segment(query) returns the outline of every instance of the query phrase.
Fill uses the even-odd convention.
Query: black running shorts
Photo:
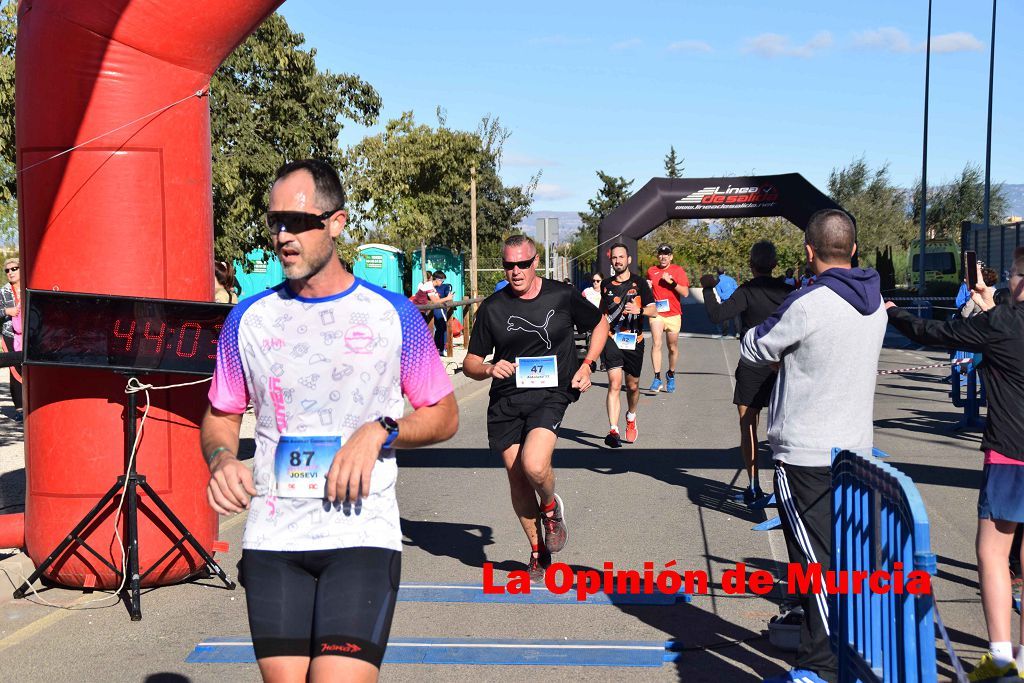
[[[537,428],[547,429],[557,434],[558,430],[571,399],[566,391],[559,389],[532,389],[505,396],[492,397],[487,414],[487,426],[489,446],[493,453],[500,454],[513,444],[522,444],[530,430]]]
[[[766,407],[770,400],[777,376],[777,372],[770,366],[750,366],[740,361],[734,375],[735,379],[734,404],[759,409]]]
[[[372,546],[313,551],[277,551],[243,550],[239,578],[246,591],[248,617],[256,659],[278,656],[308,656],[332,655],[350,657],[366,661],[379,668],[387,645],[401,574],[401,552]]]
[[[601,355],[602,361],[607,369],[622,368],[627,375],[639,378],[642,371],[644,356],[644,340],[638,341],[634,350],[622,350],[616,344],[614,338],[609,338],[605,345]]]

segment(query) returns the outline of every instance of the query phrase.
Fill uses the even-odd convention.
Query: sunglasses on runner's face
[[[16,267],[5,268],[4,271],[6,273],[16,272],[19,271],[19,267],[15,266]]]
[[[317,214],[296,211],[268,211],[266,215],[266,223],[271,236],[275,236],[282,232],[287,232],[295,234],[314,229],[322,229],[326,227],[326,220],[342,209],[336,209]]]
[[[527,270],[535,263],[536,255],[525,260],[519,261],[511,261],[503,260],[503,267],[505,271],[510,271],[517,267],[521,270]]]

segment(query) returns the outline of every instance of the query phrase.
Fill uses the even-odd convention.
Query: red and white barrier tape
[[[926,365],[890,370],[879,370],[876,375],[884,375],[897,374],[920,370],[947,367],[955,367],[973,362],[971,358],[966,358],[953,361]]]

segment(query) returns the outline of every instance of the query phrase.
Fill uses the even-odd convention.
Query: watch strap
[[[385,448],[390,448],[399,435],[399,430],[397,422],[392,419],[390,420],[385,417],[381,417],[376,421],[389,433],[382,447]]]

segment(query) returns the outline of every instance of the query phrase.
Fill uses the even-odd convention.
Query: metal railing
[[[487,297],[479,296],[474,298],[467,298],[459,301],[433,302],[416,306],[422,313],[439,309],[454,309],[460,307],[470,307],[483,301]],[[474,309],[464,310],[464,317],[466,321],[463,325],[463,340],[464,348],[468,348],[472,324],[472,313]],[[446,330],[445,355],[450,358],[453,354],[453,337],[449,318],[449,323]],[[434,325],[434,316],[429,316],[427,320],[428,326],[433,333]]]
[[[873,456],[861,456],[848,451],[840,451],[835,455],[832,468],[833,518],[833,570],[846,571],[881,571],[893,572],[895,563],[903,563],[904,577],[912,570],[922,570],[935,577],[936,557],[930,550],[930,532],[928,516],[918,491],[910,478]],[[932,683],[937,681],[933,596],[890,592],[882,594],[871,591],[866,584],[862,592],[835,596],[830,615],[832,638],[838,657],[841,683],[864,681],[892,683]]]

